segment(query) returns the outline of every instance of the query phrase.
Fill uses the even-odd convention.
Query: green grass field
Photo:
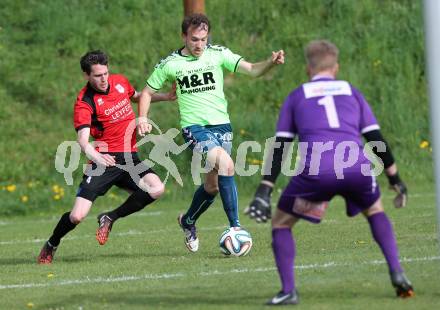
[[[54,159],[58,145],[64,141],[77,139],[72,124],[72,106],[76,95],[85,84],[78,63],[80,57],[89,49],[104,49],[111,57],[111,72],[125,74],[139,90],[159,60],[181,46],[180,25],[183,12],[181,1],[169,0],[20,1],[3,0],[0,16],[0,152],[3,156],[0,162],[0,309],[258,309],[280,289],[271,250],[269,225],[257,225],[242,216],[242,225],[252,233],[254,246],[248,257],[227,259],[220,254],[217,243],[226,221],[219,199],[199,222],[201,249],[195,255],[186,251],[176,220],[178,213],[186,208],[194,189],[188,164],[190,157],[186,154],[172,157],[185,179],[183,189],[173,181],[167,183],[166,193],[161,201],[136,215],[122,220],[115,225],[110,241],[101,248],[94,238],[97,214],[121,203],[125,196],[115,190],[97,201],[89,218],[63,240],[52,266],[36,265],[36,256],[61,215],[71,208],[81,175],[80,169],[74,173],[74,186],[66,186],[62,175],[54,169]],[[301,222],[295,230],[297,245],[297,283],[300,294],[300,309],[438,309],[440,304],[440,258],[432,168],[432,154],[429,129],[429,110],[426,88],[422,2],[407,0],[315,0],[301,1],[283,0],[260,1],[208,0],[205,9],[212,22],[212,43],[224,45],[253,63],[268,57],[272,50],[285,49],[286,64],[258,80],[239,75],[226,74],[225,89],[234,131],[234,148],[244,141],[257,141],[263,145],[266,138],[272,136],[280,105],[291,90],[306,79],[302,47],[310,40],[321,38],[330,39],[340,47],[341,79],[347,79],[362,91],[371,105],[396,158],[403,180],[409,184],[410,198],[408,207],[402,211],[391,208],[391,193],[383,188],[388,213],[394,224],[404,266],[416,289],[416,299],[400,300],[395,298],[381,253],[371,237],[368,226],[363,218],[346,219],[341,200],[335,201],[321,226]],[[178,111],[175,103],[153,105],[150,116],[164,130],[178,126]],[[250,200],[260,177],[237,177],[242,210]],[[252,153],[247,159],[249,163],[262,161],[262,153]],[[142,158],[146,158],[149,150],[148,146],[141,148]],[[285,178],[277,183],[278,188],[287,182]],[[159,167],[158,173],[164,177],[165,171]],[[180,135],[175,142],[183,144]]]
[[[94,237],[96,226],[95,217],[103,208],[94,209],[87,219],[63,240],[52,265],[42,266],[36,264],[36,257],[43,243],[51,232],[61,213],[42,217],[12,217],[1,220],[0,263],[2,267],[0,287],[0,309],[253,309],[264,308],[263,303],[280,289],[270,246],[270,229],[268,224],[259,225],[242,216],[242,224],[253,234],[254,246],[249,255],[241,258],[225,258],[218,250],[218,239],[227,220],[218,200],[199,222],[200,251],[194,254],[187,251],[183,243],[183,236],[176,222],[176,216],[186,205],[157,203],[137,214],[119,221],[114,227],[108,243],[100,247]],[[391,208],[391,194],[386,192],[384,198],[390,218],[394,223],[404,267],[415,287],[416,297],[409,300],[396,299],[390,284],[385,264],[377,246],[371,239],[368,226],[361,216],[351,219],[345,218],[342,200],[338,199],[333,202],[324,222],[318,226],[302,222],[296,227],[295,234],[297,243],[296,278],[301,300],[300,309],[435,309],[440,303],[440,283],[437,278],[440,271],[434,196],[433,191],[413,190],[407,208],[399,210]],[[248,201],[241,200],[242,206]]]

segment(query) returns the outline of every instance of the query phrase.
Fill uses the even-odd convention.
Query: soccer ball
[[[234,228],[232,227],[225,230],[220,237],[219,244],[221,252],[226,255],[231,255],[239,257],[248,254],[251,249],[252,245],[252,238],[249,232],[241,228]]]

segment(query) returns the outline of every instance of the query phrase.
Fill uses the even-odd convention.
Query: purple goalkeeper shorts
[[[329,202],[334,196],[339,195],[344,198],[346,205],[346,214],[351,217],[372,206],[380,197],[380,190],[377,184],[374,176],[365,176],[359,173],[345,173],[343,179],[338,179],[333,175],[314,176],[302,175],[292,177],[288,185],[283,192],[278,203],[278,208],[283,211],[303,219],[316,223],[320,222],[324,214]]]

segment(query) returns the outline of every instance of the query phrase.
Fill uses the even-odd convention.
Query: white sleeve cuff
[[[276,136],[278,137],[293,138],[295,137],[295,134],[291,132],[283,131],[278,131],[277,133],[276,131]]]
[[[379,130],[380,128],[381,127],[377,124],[373,124],[363,128],[361,131],[362,134],[375,130]]]

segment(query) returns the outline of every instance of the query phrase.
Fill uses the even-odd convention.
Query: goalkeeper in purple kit
[[[348,82],[335,79],[339,69],[338,60],[338,48],[332,43],[325,40],[317,40],[309,43],[305,50],[307,65],[307,71],[310,81],[301,85],[290,93],[285,100],[279,115],[276,132],[276,142],[273,147],[273,156],[267,159],[266,166],[272,161],[268,174],[264,176],[256,192],[254,199],[246,211],[249,216],[259,222],[265,222],[271,218],[270,197],[275,181],[281,170],[283,158],[283,152],[297,136],[299,141],[299,151],[303,169],[294,175],[280,197],[272,222],[272,247],[282,286],[281,291],[267,303],[271,305],[292,304],[298,303],[298,295],[295,284],[294,271],[294,260],[296,255],[295,242],[291,228],[301,219],[316,223],[320,222],[331,199],[338,194],[345,199],[347,215],[351,217],[362,213],[368,221],[373,237],[381,249],[388,265],[391,281],[399,297],[412,297],[414,293],[412,285],[405,275],[399,261],[399,254],[392,225],[384,211],[380,195],[380,190],[372,173],[370,161],[364,151],[362,137],[371,144],[374,154],[382,160],[390,186],[398,193],[394,202],[396,207],[406,206],[407,190],[399,176],[393,156],[386,142],[383,138],[377,121],[369,105],[361,93]]]

